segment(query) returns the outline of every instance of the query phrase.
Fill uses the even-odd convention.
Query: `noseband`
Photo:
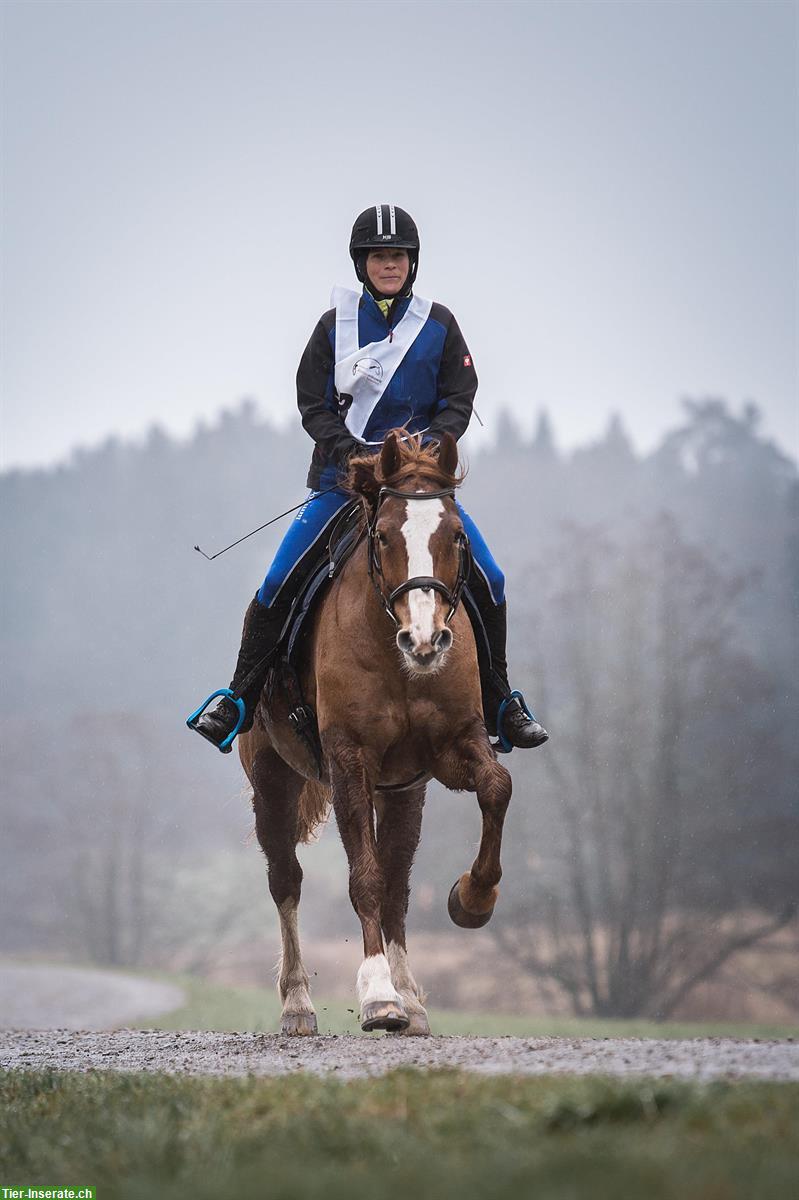
[[[412,590],[419,589],[426,593],[434,591],[442,595],[449,605],[449,610],[444,622],[448,626],[455,613],[471,569],[472,556],[468,537],[464,531],[459,538],[459,552],[458,573],[452,590],[436,577],[418,576],[410,578],[386,595],[383,587],[384,578],[376,527],[381,504],[386,497],[394,497],[409,501],[437,500],[447,497],[454,498],[454,488],[422,493],[410,493],[384,486],[380,491],[372,520],[367,525],[368,568],[370,577],[383,607],[396,626],[400,624],[393,607],[399,598]]]

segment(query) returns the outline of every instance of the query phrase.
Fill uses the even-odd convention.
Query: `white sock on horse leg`
[[[388,961],[385,954],[376,954],[364,959],[358,971],[356,986],[357,993],[360,1005],[375,1002],[389,1002],[401,1004],[401,999],[393,984]]]

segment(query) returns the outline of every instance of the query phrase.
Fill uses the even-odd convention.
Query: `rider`
[[[321,317],[303,354],[297,374],[298,405],[303,425],[315,443],[307,482],[311,494],[293,520],[245,617],[242,641],[231,689],[246,704],[242,731],[250,728],[269,664],[299,584],[320,557],[336,517],[351,497],[340,487],[350,455],[379,450],[387,431],[400,426],[431,441],[447,431],[459,439],[469,424],[478,381],[471,355],[452,313],[441,304],[423,300],[412,292],[419,261],[419,236],[411,215],[392,205],[376,205],[359,214],[352,229],[350,252],[363,293],[335,289],[332,308]],[[512,693],[507,679],[505,579],[473,521],[458,504],[459,512],[471,544],[475,568],[468,583],[486,631],[492,664],[483,664],[482,683],[484,714],[489,733],[497,733],[497,716],[504,700],[500,731],[509,745],[528,748],[543,744],[549,735]],[[192,725],[218,748],[235,729],[240,710],[227,696]]]

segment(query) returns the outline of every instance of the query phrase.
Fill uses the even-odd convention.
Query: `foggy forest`
[[[671,431],[650,454],[636,453],[619,418],[611,417],[601,439],[565,454],[557,446],[557,414],[541,413],[531,437],[503,415],[490,448],[463,452],[469,471],[460,496],[507,575],[511,676],[552,736],[546,747],[509,756],[515,790],[508,815],[501,900],[491,927],[474,933],[451,926],[445,897],[479,836],[476,798],[430,785],[414,875],[408,935],[421,980],[438,1006],[501,1009],[507,980],[530,1011],[613,1017],[791,1019],[798,1010],[796,901],[798,645],[799,485],[795,463],[761,434],[758,408],[708,397],[684,401]],[[282,521],[210,564],[194,551],[195,542],[211,553],[301,499],[311,444],[298,427],[283,431],[262,419],[254,402],[244,401],[181,441],[154,427],[140,442],[112,439],[53,468],[9,471],[0,477],[5,573],[2,626],[4,724],[1,953],[106,965],[182,971],[231,982],[269,982],[279,937],[238,756],[223,757],[185,728],[185,715],[232,674],[243,614],[286,527]],[[301,920],[327,993],[349,986],[357,960],[358,924],[349,902],[345,861],[332,817],[317,843],[304,850]],[[454,964],[491,963],[491,971],[463,974]]]

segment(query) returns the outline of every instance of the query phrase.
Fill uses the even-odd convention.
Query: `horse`
[[[445,433],[436,450],[396,429],[387,436],[379,455],[350,459],[346,486],[362,503],[363,538],[312,613],[299,672],[303,693],[317,715],[322,769],[289,724],[290,701],[276,688],[264,688],[251,730],[239,737],[240,759],[253,790],[256,835],[267,861],[269,888],[279,914],[282,946],[277,985],[282,1003],[281,1032],[287,1035],[316,1035],[317,1023],[299,943],[298,920],[302,873],[295,846],[310,841],[332,807],[349,864],[349,895],[363,932],[363,958],[355,979],[361,1028],[425,1036],[431,1032],[423,998],[408,961],[405,929],[412,862],[419,842],[426,784],[434,778],[450,790],[475,792],[483,819],[477,858],[450,890],[447,909],[456,926],[478,929],[491,918],[498,896],[502,828],[512,789],[510,773],[498,761],[484,724],[476,646],[469,617],[459,602],[468,569],[469,547],[453,496],[460,481],[456,440]]]

